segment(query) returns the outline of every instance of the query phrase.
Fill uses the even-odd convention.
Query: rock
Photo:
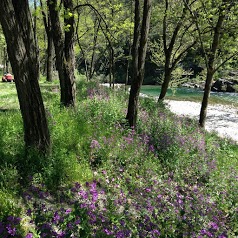
[[[216,92],[236,92],[237,90],[236,91],[237,86],[236,86],[238,83],[237,84],[236,80],[229,80],[223,79],[220,79],[216,80],[213,84],[211,88],[211,91]]]
[[[203,90],[204,89],[204,85],[196,83],[191,82],[188,82],[181,84],[180,87],[193,88],[202,89]]]
[[[191,83],[185,83],[181,84],[181,87],[194,88],[194,85]]]

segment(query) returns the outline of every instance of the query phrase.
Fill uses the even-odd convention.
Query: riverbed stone
[[[234,79],[235,80],[231,79],[227,80],[228,79],[219,78],[221,79],[216,80],[213,84],[211,88],[211,91],[216,92],[237,92],[238,86],[238,81]]]

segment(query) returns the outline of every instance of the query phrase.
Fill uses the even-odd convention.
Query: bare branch
[[[236,52],[235,53],[231,55],[226,59],[218,66],[214,69],[214,73],[215,72],[220,68],[226,63],[233,58],[238,55],[238,51]]]
[[[106,27],[107,32],[108,32],[113,39],[115,39],[113,35],[111,34],[108,26],[105,20],[102,16],[100,12],[92,5],[88,3],[84,4],[80,4],[74,7],[73,11],[74,9],[74,11],[78,9],[78,8],[85,7],[90,7],[103,22]]]
[[[191,8],[187,3],[186,0],[183,0],[183,1],[185,5],[189,11],[196,26],[197,31],[199,36],[199,39],[203,53],[204,55],[206,67],[208,68],[208,62],[207,53],[206,51],[203,43],[201,31],[199,26],[197,18],[193,12]]]

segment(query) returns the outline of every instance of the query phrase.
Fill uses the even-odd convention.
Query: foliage
[[[11,235],[22,237],[58,237],[93,237],[166,237],[237,237],[237,197],[238,185],[237,176],[238,166],[237,162],[238,152],[236,145],[200,130],[195,122],[189,119],[177,117],[168,112],[163,104],[158,105],[150,99],[141,97],[137,131],[127,127],[123,118],[126,112],[126,96],[123,90],[119,92],[100,86],[94,81],[87,85],[82,77],[77,83],[78,89],[78,104],[75,110],[58,107],[58,93],[55,83],[41,83],[47,109],[53,147],[51,155],[44,160],[33,151],[26,155],[21,150],[23,143],[18,141],[22,128],[18,110],[0,113],[1,131],[1,169],[0,200],[1,208],[0,237]]]

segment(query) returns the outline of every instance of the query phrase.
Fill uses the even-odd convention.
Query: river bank
[[[237,101],[237,94],[228,94],[220,93],[222,94],[217,93],[218,96],[221,97],[227,96],[228,97],[234,96],[234,100],[229,100],[230,105],[213,104],[208,106],[206,123],[205,125],[205,129],[210,132],[214,131],[221,137],[231,139],[238,143],[238,107],[235,107],[233,103]],[[184,116],[196,119],[198,122],[201,106],[201,102],[196,102],[185,100],[186,101],[176,100],[165,100],[168,109],[175,114],[180,116]],[[153,97],[157,100],[159,92],[157,86],[145,86],[140,94],[141,97]],[[194,91],[185,88],[189,97],[194,94]],[[125,85],[117,84],[116,87],[120,88]],[[101,85],[109,87],[109,84],[103,84]],[[203,92],[196,91],[202,96]],[[183,88],[178,90],[184,90]]]
[[[217,132],[219,136],[229,138],[237,142],[238,142],[238,108],[231,106],[227,106],[217,104],[217,105],[208,105],[207,118],[205,128],[208,131],[213,131]],[[199,120],[199,115],[201,107],[201,103],[196,102],[184,101],[164,100],[167,106],[171,112],[175,113],[176,115],[185,116]]]

